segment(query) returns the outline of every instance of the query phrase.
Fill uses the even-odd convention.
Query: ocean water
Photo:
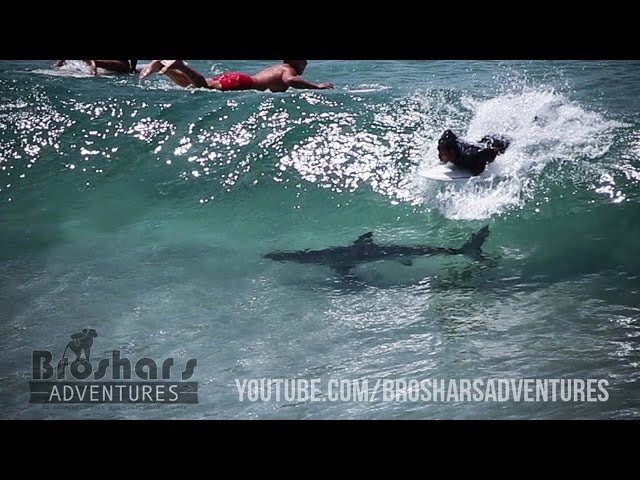
[[[0,66],[0,418],[416,419],[637,418],[640,413],[640,61],[310,61],[305,78],[336,83],[333,91],[219,92],[181,89],[158,75],[142,83],[134,76],[87,77],[76,63],[63,75],[52,74],[49,61],[1,61]],[[198,403],[180,408],[102,410],[86,405],[60,411],[29,403],[32,349],[51,349],[58,360],[71,334],[89,326],[99,332],[90,354],[97,360],[117,348],[132,358],[174,358],[177,367],[197,358]],[[607,379],[609,398],[603,402],[239,401],[236,378],[322,379],[467,379],[512,378]],[[369,230],[380,243],[458,247],[485,224],[492,230],[484,248],[489,261],[475,262],[465,257],[417,258],[411,267],[390,261],[357,266],[352,279],[341,278],[328,267],[273,262],[262,258],[266,252],[347,245]],[[515,142],[493,165],[489,180],[445,184],[425,180],[419,173],[438,163],[435,142],[446,127],[472,140],[492,132],[508,134]],[[192,65],[209,75],[231,70],[253,73],[271,61],[192,61]]]

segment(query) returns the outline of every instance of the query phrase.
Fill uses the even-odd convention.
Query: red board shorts
[[[234,72],[229,72],[213,78],[211,79],[219,82],[221,86],[223,91],[234,90],[243,90],[252,89],[254,85],[253,79],[248,75],[240,73]]]

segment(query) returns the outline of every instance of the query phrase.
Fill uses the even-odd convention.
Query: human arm
[[[288,87],[299,89],[331,89],[335,86],[331,83],[327,82],[316,84],[305,79],[297,75],[293,75],[289,73],[284,73],[282,77],[284,84]]]

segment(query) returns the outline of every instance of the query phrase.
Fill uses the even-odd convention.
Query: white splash
[[[486,134],[497,133],[506,135],[514,141],[507,151],[488,167],[489,180],[473,179],[466,183],[442,184],[421,179],[416,181],[428,206],[437,207],[447,218],[471,220],[482,219],[501,214],[513,208],[522,206],[531,197],[535,182],[547,164],[555,161],[560,169],[563,162],[595,159],[605,154],[613,142],[610,132],[621,124],[605,119],[600,113],[587,111],[556,92],[526,88],[519,92],[504,94],[488,100],[462,99],[462,105],[472,111],[472,118],[466,130],[455,129],[465,140],[476,141]],[[418,169],[419,174],[437,163],[437,136],[429,142],[429,147]],[[450,125],[441,125],[438,135]]]

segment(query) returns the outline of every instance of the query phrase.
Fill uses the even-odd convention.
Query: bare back
[[[252,77],[256,89],[263,91],[268,89],[273,92],[285,92],[289,87],[282,78],[287,74],[295,76],[298,75],[294,68],[286,64],[277,65],[271,66],[261,71]]]

